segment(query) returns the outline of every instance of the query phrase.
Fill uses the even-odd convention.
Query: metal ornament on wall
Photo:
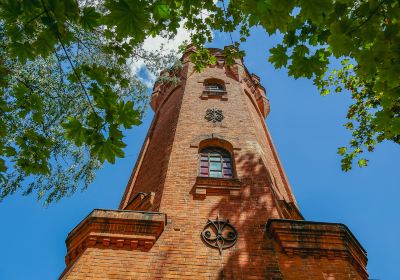
[[[227,249],[233,246],[236,242],[238,237],[238,233],[236,229],[229,223],[229,220],[220,220],[218,215],[216,220],[212,220],[208,219],[208,221],[203,230],[201,236],[204,242],[208,245],[219,250],[220,255],[222,254],[222,250]]]
[[[207,109],[206,112],[205,118],[206,120],[214,123],[219,122],[221,122],[224,118],[222,110],[214,108],[212,109]]]

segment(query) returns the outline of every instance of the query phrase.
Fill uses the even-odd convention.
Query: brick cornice
[[[266,228],[268,235],[278,243],[281,251],[290,257],[296,256],[321,258],[325,257],[329,259],[342,258],[348,260],[357,270],[364,279],[368,279],[368,275],[366,271],[367,258],[367,254],[365,250],[360,244],[351,232],[345,225],[338,223],[330,223],[314,222],[295,220],[271,219],[267,223]]]
[[[66,240],[67,252],[65,259],[67,267],[71,264],[83,253],[86,248],[93,247],[105,249],[142,250],[146,251],[150,249],[163,231],[166,224],[166,214],[155,212],[132,211],[124,210],[107,210],[95,209],[70,232]]]

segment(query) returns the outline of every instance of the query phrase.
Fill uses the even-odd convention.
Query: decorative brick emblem
[[[213,108],[214,109],[207,109],[206,113],[205,118],[207,121],[215,123],[217,122],[221,122],[224,118],[222,110]]]
[[[229,220],[224,221],[219,219],[219,216],[217,216],[216,220],[208,220],[208,221],[201,234],[203,241],[210,246],[218,249],[221,256],[223,250],[231,247],[235,244],[237,240],[238,234],[236,230],[229,222]]]

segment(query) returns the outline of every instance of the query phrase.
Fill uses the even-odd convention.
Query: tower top
[[[231,48],[233,46],[225,46],[224,49],[216,48],[207,48],[216,58],[216,63],[213,65],[208,65],[209,68],[215,68],[224,69],[227,76],[245,85],[244,90],[253,96],[259,110],[264,119],[266,118],[270,111],[270,103],[266,96],[266,90],[261,84],[260,77],[253,73],[249,72],[242,59],[236,59],[233,65],[228,65],[225,60],[224,50]],[[193,64],[190,60],[190,54],[196,50],[193,45],[189,45],[180,60],[181,60],[183,67],[182,69],[175,69],[177,68],[167,69],[159,74],[162,76],[169,76],[168,82],[163,82],[163,79],[157,80],[154,85],[150,104],[152,109],[156,112],[160,103],[163,99],[164,94],[163,93],[180,83],[187,78],[184,73],[185,65]],[[213,77],[209,75],[209,78],[202,81],[204,85],[212,81],[217,82],[218,78]],[[195,72],[192,66],[187,75],[192,76]],[[208,70],[204,70],[204,74],[207,75]],[[223,78],[218,81],[224,83]],[[171,81],[173,79],[175,83]]]

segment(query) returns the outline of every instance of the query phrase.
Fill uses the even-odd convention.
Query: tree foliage
[[[81,180],[89,182],[95,169],[105,161],[113,163],[116,157],[122,157],[124,144],[122,130],[139,124],[142,114],[143,88],[138,79],[128,72],[127,65],[131,59],[144,58],[154,69],[167,62],[155,54],[146,53],[140,46],[148,36],[174,37],[180,25],[191,31],[191,42],[198,48],[191,58],[199,72],[216,59],[202,46],[212,40],[213,31],[240,34],[237,41],[232,40],[232,47],[224,50],[228,63],[234,63],[235,59],[244,56],[239,44],[249,38],[251,27],[260,26],[270,34],[280,34],[282,39],[276,46],[269,50],[269,61],[277,68],[285,67],[293,78],[305,77],[312,80],[323,96],[332,92],[349,91],[354,102],[349,108],[345,127],[353,132],[349,146],[339,148],[338,152],[342,156],[342,170],[351,170],[353,161],[357,159],[359,166],[366,166],[367,160],[359,157],[365,150],[372,151],[377,143],[386,140],[400,143],[400,44],[400,2],[387,0],[234,0],[228,1],[146,0],[102,0],[98,1],[54,0],[0,0],[0,175],[2,179],[1,197],[7,196],[27,181],[26,194],[36,189],[41,197],[46,193],[48,203],[74,191]],[[331,71],[331,62],[341,60],[342,68]],[[71,163],[59,165],[59,156]],[[64,173],[66,165],[74,171]]]
[[[140,78],[130,70],[129,63],[133,60],[142,59],[151,71],[161,70],[175,57],[170,54],[152,53],[143,49],[140,43],[131,43],[129,39],[117,36],[101,24],[104,19],[101,7],[93,7],[83,2],[79,4],[75,1],[2,1],[0,8],[0,70],[1,74],[0,89],[0,200],[21,188],[24,195],[34,192],[48,204],[73,193],[80,187],[84,189],[93,181],[96,170],[106,161],[114,164],[116,157],[124,157],[123,130],[139,124],[147,104],[147,89]]]
[[[339,148],[338,152],[342,157],[342,169],[346,171],[351,170],[353,162],[357,159],[359,167],[366,166],[368,161],[359,155],[366,151],[372,152],[377,143],[387,140],[400,144],[400,80],[397,76],[400,72],[400,1],[374,0],[365,1],[341,0],[337,1],[325,0],[275,0],[259,1],[233,0],[227,5],[221,2],[208,11],[212,15],[206,19],[208,29],[230,32],[238,30],[240,35],[239,41],[246,41],[251,27],[260,26],[270,34],[282,34],[282,41],[270,50],[269,60],[276,68],[287,67],[289,75],[297,79],[301,77],[312,79],[323,96],[333,92],[339,93],[345,90],[350,92],[354,103],[349,107],[345,127],[351,131],[353,136],[348,146]],[[206,36],[200,33],[193,36],[193,41],[200,46]],[[331,62],[341,60],[342,68],[330,71]],[[227,55],[242,56],[238,51]],[[239,46],[239,42],[232,41],[233,46]],[[196,25],[196,21],[189,18],[190,23]]]

